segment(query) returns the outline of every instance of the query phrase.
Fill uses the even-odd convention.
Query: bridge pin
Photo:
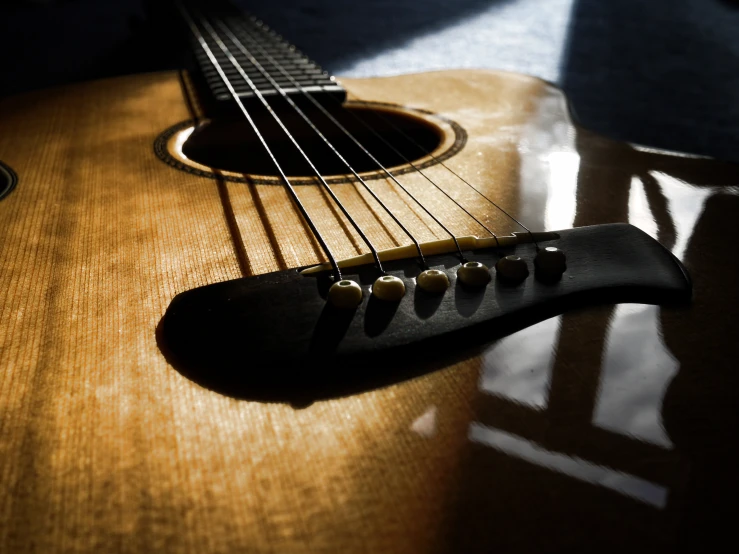
[[[392,302],[397,302],[404,296],[406,291],[404,282],[397,277],[390,275],[385,275],[378,278],[375,282],[372,288],[372,294],[379,299]]]
[[[529,271],[526,262],[518,256],[514,255],[509,255],[500,259],[495,266],[498,278],[505,283],[510,284],[518,284],[524,281],[529,276]]]
[[[449,279],[445,272],[434,269],[429,269],[422,272],[417,278],[417,283],[420,288],[428,293],[437,294],[443,293],[449,288],[450,284]]]
[[[335,307],[343,309],[352,309],[357,307],[361,301],[363,296],[362,290],[359,284],[350,280],[344,279],[335,283],[330,287],[328,295],[328,302]]]
[[[491,279],[488,267],[479,262],[465,262],[460,268],[457,273],[460,280],[463,284],[472,287],[481,287],[486,285]]]
[[[551,282],[559,280],[566,269],[566,257],[563,251],[555,247],[545,247],[538,252],[535,258],[534,263],[536,271],[536,276],[539,280]]]

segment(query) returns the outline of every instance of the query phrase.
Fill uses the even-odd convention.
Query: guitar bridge
[[[331,272],[302,273],[297,268],[200,287],[175,296],[159,326],[160,346],[172,364],[194,380],[233,395],[235,388],[261,386],[283,391],[287,382],[316,384],[387,376],[392,379],[407,373],[408,368],[428,366],[417,362],[443,356],[464,356],[465,351],[545,319],[587,305],[624,302],[658,304],[689,303],[692,285],[685,268],[669,251],[645,233],[629,224],[609,224],[558,231],[558,238],[547,243],[567,252],[567,270],[559,281],[550,284],[530,277],[517,286],[509,286],[494,277],[485,287],[467,288],[454,278],[461,260],[452,253],[427,256],[429,267],[448,273],[452,286],[442,295],[427,294],[414,281],[422,269],[417,260],[407,258],[384,263],[386,273],[404,281],[407,292],[399,302],[385,302],[370,294],[370,287],[379,275],[375,267],[368,264],[345,268],[344,278],[357,282],[363,289],[363,300],[355,310],[337,309],[325,301],[332,282]],[[535,244],[523,241],[513,246],[475,250],[474,259],[492,267],[500,257],[515,254],[531,264],[537,251]]]

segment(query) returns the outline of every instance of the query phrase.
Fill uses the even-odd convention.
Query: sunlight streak
[[[525,439],[503,431],[472,422],[469,429],[469,439],[473,442],[494,448],[508,455],[582,481],[611,490],[619,494],[630,497],[659,509],[664,508],[667,501],[668,489],[660,485],[626,473],[592,463],[576,457],[550,451]]]
[[[361,77],[402,74],[442,69],[477,68],[485,67],[528,74],[555,82],[559,77],[561,62],[566,47],[567,35],[574,0],[550,0],[544,3],[537,0],[520,0],[515,2],[494,3],[482,12],[455,22],[450,25],[413,38],[405,43],[343,66],[334,68],[337,74],[348,77]]]

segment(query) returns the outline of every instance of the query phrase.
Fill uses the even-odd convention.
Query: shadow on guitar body
[[[191,344],[185,345],[166,333],[163,318],[157,326],[156,337],[159,348],[169,363],[182,375],[205,388],[236,399],[264,402],[283,402],[298,408],[306,407],[317,401],[353,395],[405,381],[443,368],[459,360],[473,356],[493,338],[476,333],[476,340],[458,341],[441,338],[432,351],[424,344],[396,348],[392,352],[368,353],[360,358],[356,356],[345,359],[307,359],[297,367],[275,367],[266,362],[263,366],[251,357],[248,349],[242,349],[239,342],[231,342],[227,337],[218,349],[206,348],[208,359],[204,359],[206,352]],[[326,330],[329,324],[341,318],[328,317],[323,319],[316,344],[318,349],[329,348],[341,340],[341,333]],[[187,352],[193,356],[181,356],[182,351]],[[382,321],[369,327],[381,327]]]

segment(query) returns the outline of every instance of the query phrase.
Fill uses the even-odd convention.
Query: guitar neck
[[[196,73],[204,87],[204,92],[219,111],[233,104],[233,97],[211,57],[213,56],[241,100],[247,103],[256,97],[255,89],[267,99],[279,95],[276,85],[290,96],[300,96],[305,92],[320,100],[329,96],[343,103],[347,94],[331,75],[255,17],[241,11],[228,2],[181,2],[181,11],[190,24],[189,16],[199,32],[199,37],[188,24],[187,29],[193,47],[197,68]],[[202,45],[200,38],[207,44],[207,49]],[[243,76],[242,71],[248,76],[248,80]]]

